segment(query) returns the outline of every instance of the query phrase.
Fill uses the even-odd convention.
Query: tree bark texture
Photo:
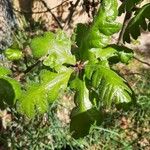
[[[15,18],[13,14],[12,5],[11,0],[0,0],[0,51],[5,49],[11,45],[13,41],[12,36],[12,31],[15,26]]]

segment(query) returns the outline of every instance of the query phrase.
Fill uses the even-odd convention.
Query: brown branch
[[[145,75],[138,72],[130,72],[128,73],[122,73],[122,75],[129,76],[129,75],[133,75],[134,77],[134,75],[145,76]]]
[[[28,67],[24,72],[20,72],[20,73],[16,75],[18,76],[15,76],[15,79],[19,81],[28,73],[37,66],[40,62],[41,61],[37,61],[36,63]]]
[[[126,12],[123,23],[121,30],[119,34],[118,40],[117,43],[119,46],[121,42],[125,31],[127,25],[132,15],[132,12]]]
[[[37,14],[49,12],[49,10],[41,11],[34,12],[32,11],[24,11],[26,10],[20,11],[16,9],[14,7],[13,10],[20,13],[29,14],[34,13],[32,14]],[[50,9],[51,10],[58,8],[59,6],[63,6],[65,5],[62,5],[68,1],[70,0],[65,0],[67,1],[64,1],[60,4]]]
[[[47,8],[47,10],[38,12],[28,11],[21,11],[17,10],[14,8],[13,7],[14,11],[21,13],[29,14],[33,13],[34,14],[43,13],[50,12],[52,16],[57,23],[60,28],[63,29],[63,28],[60,22],[53,12],[50,10],[52,10],[60,6],[64,3],[70,0],[67,0],[56,6],[52,8],[49,8],[45,1],[43,0],[40,1],[44,4],[43,5]]]
[[[64,1],[60,4],[50,9],[52,10],[58,8],[60,6],[65,6],[63,4],[69,1],[70,0],[66,0]]]
[[[148,63],[140,59],[135,56],[133,58],[142,63],[145,64],[150,67],[150,63]]]
[[[135,5],[132,9],[132,11],[130,12],[127,11],[125,15],[123,23],[122,28],[120,32],[117,44],[119,45],[122,40],[125,30],[131,18],[132,14],[132,12],[136,11],[140,8],[136,6]],[[125,0],[120,0],[122,2]]]
[[[48,12],[50,12],[52,16],[55,20],[60,28],[63,29],[63,28],[57,17],[56,17],[54,13],[52,13],[51,9],[50,9],[44,0],[41,0],[41,1],[45,7],[46,7]]]
[[[24,72],[24,74],[27,74],[29,72],[38,65],[41,61],[42,60],[38,60],[36,63],[28,67]]]
[[[72,5],[70,9],[70,13],[67,18],[68,22],[67,20],[67,25],[69,25],[72,19],[73,13],[74,15],[75,10],[78,5],[80,1],[81,0],[77,0],[75,4],[72,4]]]
[[[26,70],[18,74],[15,78],[15,79],[20,80],[21,78],[32,70],[45,59],[46,55],[45,57],[41,57],[38,61],[37,59],[37,62],[28,67],[27,68]]]

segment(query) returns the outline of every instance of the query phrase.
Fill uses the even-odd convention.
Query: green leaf
[[[46,55],[50,49],[51,47],[52,42],[53,44],[54,38],[54,34],[51,32],[45,32],[43,36],[38,36],[32,39],[30,45],[32,52],[34,58],[39,58]]]
[[[76,39],[75,40],[78,47],[80,47],[82,42],[82,38],[85,36],[86,36],[88,30],[88,26],[85,24],[83,24],[79,23],[78,25],[77,23],[77,28],[75,29],[76,37],[75,36]]]
[[[130,41],[130,35],[135,39],[139,38],[137,37],[140,36],[141,32],[140,30],[141,28],[146,31],[148,28],[148,24],[150,21],[150,3],[149,3],[145,5],[136,12],[134,17],[131,19],[126,28],[123,36],[123,41],[126,42],[130,43],[131,39]]]
[[[103,0],[101,3],[101,5],[97,14],[91,26],[88,29],[86,26],[82,25],[77,26],[76,38],[76,42],[79,47],[80,58],[83,60],[87,60],[94,61],[96,60],[94,52],[90,50],[94,48],[96,50],[95,48],[101,49],[105,47],[109,44],[111,36],[112,35],[120,30],[121,26],[122,25],[116,22],[115,21],[118,12],[117,9],[117,0]]]
[[[117,8],[118,4],[117,5],[117,0],[103,0],[101,4],[100,8],[96,17],[94,21],[93,27],[98,27],[100,32],[104,34],[105,35],[109,36],[119,31],[121,26],[122,25],[116,22],[115,21],[118,14]]]
[[[93,87],[97,92],[99,96],[99,101],[105,106],[110,107],[112,103],[117,104],[124,103],[128,103],[133,101],[134,99],[133,95],[134,95],[133,91],[131,89],[127,84],[126,81],[109,68],[102,65],[94,64],[90,64],[86,66],[85,71],[86,77],[92,82],[91,84]]]
[[[5,106],[5,102],[8,106],[9,105],[13,106],[15,104],[16,100],[20,98],[22,91],[21,92],[21,87],[19,82],[9,77],[3,76],[1,76],[0,79],[0,106],[3,107]]]
[[[74,109],[73,113],[72,111],[72,116],[78,115],[80,113],[87,111],[87,110],[92,108],[92,104],[90,100],[89,99],[89,92],[87,88],[86,89],[85,81],[80,80],[82,79],[77,78],[76,79],[72,81],[71,86],[71,88],[76,90],[75,101],[75,103],[78,107]]]
[[[30,86],[28,85],[27,91],[24,92],[19,100],[17,104],[17,109],[19,113],[23,114],[29,118],[33,118],[37,113],[41,113],[42,114],[46,112],[48,108],[48,103],[47,98],[46,91],[42,89],[42,86],[38,84],[34,84],[34,86]]]
[[[109,61],[114,63],[114,61],[115,63],[117,59],[119,63],[120,60],[122,63],[128,64],[131,59],[132,59],[134,55],[133,50],[124,46],[121,46],[113,44],[111,45],[109,45],[108,48],[113,49],[116,51],[116,55],[113,56],[114,58],[109,59]]]
[[[43,64],[46,66],[51,66],[49,67],[56,69],[54,70],[59,70],[62,66],[64,64],[70,64],[74,65],[76,61],[74,56],[71,53],[71,41],[63,31],[60,30],[59,29],[55,35],[53,33],[49,32],[44,33],[44,35],[39,37],[37,37],[33,39],[32,40],[30,46],[31,44],[32,53],[35,58],[39,58],[43,56],[48,56],[44,59]]]
[[[71,85],[71,89],[72,88],[76,91],[75,96],[75,101],[76,107],[72,110],[71,117],[70,129],[73,134],[74,137],[77,138],[82,137],[88,134],[89,130],[91,126],[91,125],[95,123],[100,124],[101,120],[102,120],[102,116],[101,114],[95,107],[92,103],[89,98],[89,91],[86,86],[85,83],[85,81],[80,79],[77,77],[76,79],[72,81]]]
[[[70,64],[74,65],[76,61],[75,62],[75,58],[71,53],[71,41],[64,32],[60,30],[60,31],[57,32],[54,42],[51,44],[48,57],[44,60],[43,64],[47,66],[50,66],[52,68],[57,69],[55,68],[59,68],[64,64]]]
[[[109,45],[105,48],[93,48],[89,50],[92,54],[91,56],[92,56],[97,59],[99,58],[102,61],[106,60],[112,63],[117,63],[121,61],[122,63],[126,63],[127,64],[131,59],[132,57],[133,59],[133,51],[130,49],[124,46],[121,46],[113,44],[111,45]]]
[[[0,67],[0,77],[5,76],[12,74],[11,70],[8,69],[8,68],[1,66]]]
[[[119,10],[119,16],[126,11],[129,12],[131,12],[134,7],[142,1],[144,0],[124,0],[122,4],[120,5]]]
[[[110,47],[107,47],[102,49],[100,48],[94,48],[90,49],[91,53],[93,53],[94,54],[96,58],[100,58],[102,60],[108,60],[110,57],[117,56],[117,52],[114,48]]]
[[[71,69],[66,69],[65,72],[57,73],[55,73],[47,71],[42,71],[40,75],[41,81],[42,86],[43,84],[46,85],[47,90],[49,91],[47,95],[48,96],[48,100],[50,103],[54,102],[59,94],[60,90],[62,90],[66,88],[71,74],[74,71]]]
[[[6,49],[4,53],[7,59],[12,61],[17,60],[19,60],[23,58],[23,54],[19,49],[15,49],[9,48],[7,50]]]
[[[128,64],[129,62],[133,57],[133,53],[129,53],[121,52],[119,53],[120,61],[123,63]]]
[[[17,99],[19,99],[20,96],[22,91],[21,90],[21,86],[19,82],[18,81],[7,76],[8,75],[12,74],[11,70],[10,70],[7,68],[0,66],[0,106],[2,109],[5,108],[6,105],[11,105],[12,107],[15,103]]]
[[[27,89],[21,97],[18,102],[18,111],[21,113],[26,115],[27,117],[32,118],[36,115],[36,111],[37,112],[41,114],[47,111],[48,105],[50,103],[54,102],[57,98],[61,90],[65,89],[68,83],[68,81],[73,70],[69,69],[65,71],[67,72],[58,73],[54,73],[49,71],[43,70],[40,74],[40,83],[28,87]]]

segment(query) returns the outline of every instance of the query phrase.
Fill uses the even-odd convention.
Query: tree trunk
[[[12,35],[12,31],[15,26],[15,19],[13,13],[11,0],[0,0],[0,51],[3,50],[4,50],[10,46],[12,44],[13,40]]]

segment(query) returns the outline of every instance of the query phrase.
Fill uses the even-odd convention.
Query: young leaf
[[[33,84],[33,86],[28,85],[27,91],[24,92],[19,100],[18,99],[17,108],[18,112],[25,115],[30,118],[33,118],[37,112],[42,114],[43,113],[47,111],[48,107],[47,94],[45,89],[44,91],[44,87],[39,84]]]
[[[71,43],[70,39],[67,36],[63,31],[59,30],[55,35],[53,33],[49,32],[48,33],[46,32],[43,36],[32,39],[31,44],[32,53],[35,58],[39,58],[43,56],[47,56],[44,61],[43,64],[46,66],[51,66],[49,67],[56,69],[54,70],[59,70],[62,66],[64,64],[70,64],[74,65],[75,63],[75,58],[71,53]]]
[[[112,56],[115,58],[108,57],[111,58],[108,60],[112,63],[116,62],[117,60],[118,62],[121,61],[123,63],[128,64],[131,59],[132,59],[134,55],[133,50],[124,46],[121,46],[113,44],[111,45],[109,45],[108,48],[110,49],[114,49],[116,51],[116,55]]]
[[[133,51],[130,49],[124,46],[121,46],[113,44],[111,45],[106,46],[108,47],[102,48],[94,48],[90,49],[90,52],[94,54],[92,55],[96,55],[94,57],[97,59],[98,58],[103,61],[106,60],[110,62],[111,63],[117,63],[121,61],[122,63],[126,63],[126,65],[133,56]]]
[[[23,54],[19,49],[15,49],[9,48],[7,50],[6,49],[4,53],[7,59],[12,61],[17,60],[19,60],[23,58]]]
[[[117,10],[117,0],[103,0],[101,4],[100,8],[95,18],[94,19],[93,23],[87,30],[87,27],[82,25],[77,26],[77,34],[76,39],[78,47],[79,45],[79,50],[80,56],[82,60],[87,60],[94,61],[95,57],[94,53],[92,52],[91,48],[103,48],[107,46],[109,42],[110,38],[111,35],[119,31],[121,26],[121,24],[115,22],[115,20],[117,16],[118,11]],[[79,38],[80,40],[80,41],[78,40]]]
[[[51,45],[50,48],[48,57],[44,60],[43,64],[47,66],[51,66],[50,67],[55,69],[60,67],[64,64],[70,64],[74,65],[75,63],[75,58],[71,53],[71,42],[70,40],[63,31],[58,31],[56,35],[55,39]]]
[[[135,39],[137,39],[141,32],[140,30],[141,28],[146,31],[148,28],[148,24],[150,21],[150,3],[149,3],[145,5],[136,12],[134,17],[131,19],[126,28],[123,36],[123,41],[126,42],[130,43],[130,35]]]
[[[99,124],[101,122],[102,118],[101,114],[94,106],[91,102],[89,98],[89,91],[86,86],[85,83],[85,81],[78,78],[74,79],[71,84],[71,88],[72,88],[76,91],[75,96],[75,102],[76,106],[72,111],[71,115],[71,119],[70,128],[71,132],[73,132],[73,136],[76,138],[82,137],[88,134],[90,128],[92,124],[96,123]]]
[[[117,52],[116,49],[115,49],[111,47],[107,47],[105,48],[100,51],[99,52],[99,57],[97,58],[100,58],[102,60],[106,60],[112,57],[117,56]]]
[[[64,72],[59,73],[55,73],[48,71],[43,70],[40,74],[41,85],[42,84],[46,84],[46,87],[44,87],[48,90],[46,91],[50,91],[47,93],[48,99],[48,101],[51,103],[56,100],[56,99],[59,94],[60,90],[62,90],[66,88],[71,74],[74,71],[71,69],[66,68]]]
[[[105,48],[101,49],[103,48],[94,48],[90,49],[90,52],[94,54],[92,55],[95,55],[95,58],[100,58],[100,60],[107,60],[112,57],[117,56],[117,52],[116,49],[115,49],[111,47],[107,47]]]
[[[86,77],[90,80],[92,80],[92,85],[94,88],[98,93],[100,102],[102,102],[105,106],[110,107],[112,103],[118,104],[123,103],[127,103],[132,102],[134,97],[132,96],[134,95],[132,90],[131,89],[127,84],[125,80],[118,75],[113,71],[106,67],[105,66],[96,64],[97,65],[95,65],[90,64],[86,66],[85,71]]]
[[[54,38],[54,34],[51,32],[45,32],[43,36],[36,37],[32,39],[30,45],[32,52],[34,58],[39,58],[46,55],[50,49],[51,45],[53,42]]]
[[[36,112],[41,113],[47,112],[48,104],[53,102],[57,98],[60,91],[60,90],[65,89],[68,83],[68,81],[73,70],[69,69],[65,71],[67,72],[58,73],[54,73],[49,71],[42,71],[40,77],[41,75],[40,83],[29,87],[27,89],[21,97],[18,102],[18,111],[30,118],[34,117],[36,113]]]
[[[73,110],[72,115],[72,117],[80,113],[87,111],[87,110],[92,108],[93,106],[90,100],[89,99],[89,92],[87,88],[86,89],[85,81],[80,80],[82,79],[77,78],[73,80],[71,84],[71,88],[75,90],[76,90],[75,100],[75,104],[78,106]]]

